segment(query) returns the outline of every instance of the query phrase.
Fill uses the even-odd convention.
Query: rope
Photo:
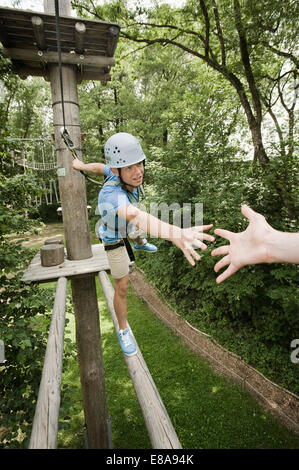
[[[59,21],[59,4],[58,0],[55,0],[55,10],[56,28],[57,46],[58,50],[59,66],[59,74],[60,80],[61,96],[62,110],[63,122],[63,126],[65,130],[65,120],[64,103],[63,84],[62,71],[61,50],[60,32]]]
[[[78,158],[74,145],[72,141],[66,128],[65,119],[65,115],[63,87],[62,67],[61,52],[60,28],[59,23],[59,3],[58,5],[59,0],[55,0],[55,6],[56,32],[57,44],[59,63],[59,75],[60,79],[61,99],[62,111],[63,123],[63,127],[60,131],[64,142],[70,151],[74,159]],[[89,181],[102,187],[103,183],[97,181],[92,178],[88,175],[87,175],[82,171],[79,172]],[[79,107],[78,103],[70,102],[72,101],[66,101],[78,105]],[[52,105],[59,103],[58,101]]]

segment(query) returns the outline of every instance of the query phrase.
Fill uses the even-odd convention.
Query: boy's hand
[[[204,250],[207,249],[207,245],[201,240],[205,240],[213,242],[216,239],[211,235],[204,233],[204,231],[212,228],[213,224],[201,226],[196,226],[189,228],[183,229],[179,229],[170,240],[182,251],[189,263],[193,266],[195,265],[194,259],[198,262],[201,258],[195,250],[196,249],[200,249]]]
[[[73,160],[72,165],[75,170],[83,170],[83,166],[84,166],[83,162],[77,158],[76,158],[74,159]]]

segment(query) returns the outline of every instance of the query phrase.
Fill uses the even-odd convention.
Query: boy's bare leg
[[[129,278],[129,275],[127,275],[122,278],[118,279],[114,279],[114,286],[115,290],[114,299],[114,307],[115,311],[118,321],[119,329],[124,331],[127,327],[127,294]]]

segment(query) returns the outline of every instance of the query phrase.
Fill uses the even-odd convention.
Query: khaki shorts
[[[121,246],[113,250],[106,251],[107,256],[112,277],[115,279],[119,279],[129,274],[129,264],[130,262],[126,247],[125,246]]]

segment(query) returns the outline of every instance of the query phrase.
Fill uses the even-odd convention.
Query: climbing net
[[[11,148],[10,152],[14,163],[12,164],[22,166],[24,170],[29,169],[40,171],[47,171],[57,169],[57,165],[54,147],[49,140],[38,138],[8,138],[9,142],[11,142]],[[48,157],[50,154],[50,160]]]
[[[22,167],[25,173],[27,171],[50,172],[49,175],[41,175],[41,186],[43,189],[43,195],[35,198],[32,202],[39,206],[45,201],[46,205],[60,204],[60,202],[57,179],[51,176],[51,172],[58,168],[56,160],[55,149],[50,139],[36,138],[9,138],[10,146],[10,152],[12,159],[12,165]]]

